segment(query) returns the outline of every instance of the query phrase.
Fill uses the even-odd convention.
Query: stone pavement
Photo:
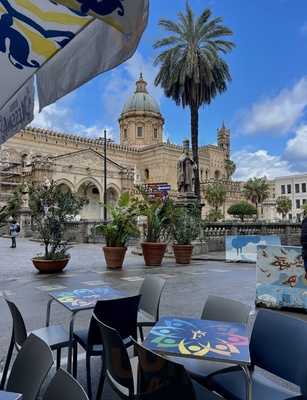
[[[137,293],[145,275],[154,274],[162,276],[168,280],[161,301],[161,315],[179,315],[195,317],[199,317],[203,306],[209,293],[239,300],[253,306],[255,297],[255,265],[198,260],[193,262],[191,266],[177,266],[172,258],[166,258],[162,267],[144,267],[143,257],[128,254],[123,271],[107,271],[100,245],[92,244],[81,244],[70,248],[71,260],[63,273],[55,275],[41,275],[32,266],[31,257],[43,251],[39,243],[21,239],[17,240],[17,249],[11,249],[9,239],[0,238],[0,297],[6,295],[17,303],[24,317],[28,331],[44,326],[49,290],[72,288],[87,288],[100,286],[105,284],[132,294]],[[11,318],[5,302],[0,299],[0,360],[4,358],[8,347],[11,330]],[[53,303],[51,322],[67,325],[70,313],[65,310],[63,306]],[[78,314],[75,326],[84,328],[88,326],[91,313],[85,311]],[[84,369],[81,373],[81,381],[84,382]]]

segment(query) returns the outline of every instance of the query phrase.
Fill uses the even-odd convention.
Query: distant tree
[[[243,222],[246,217],[252,217],[252,216],[257,214],[257,212],[256,207],[245,201],[241,201],[241,202],[234,204],[233,205],[229,207],[227,211],[229,215],[235,216],[240,218],[242,222]]]
[[[221,183],[212,183],[207,186],[205,193],[205,199],[208,203],[213,209],[217,218],[218,212],[220,212],[219,208],[224,205],[226,198],[226,190],[225,186]],[[218,218],[216,219],[220,219],[222,218]],[[213,213],[212,216],[214,215]]]
[[[232,161],[233,160],[227,159],[225,161],[225,168],[227,176],[228,181],[235,172],[236,170],[236,164]]]
[[[258,217],[258,206],[263,204],[264,201],[268,198],[269,198],[270,192],[270,188],[266,178],[250,178],[245,184],[243,190],[243,192],[247,200],[249,200],[254,204],[255,204],[257,212],[257,219]]]
[[[302,205],[303,213],[303,217],[306,217],[307,215],[307,203],[306,203]]]
[[[224,219],[224,216],[221,210],[219,210],[211,209],[207,215],[206,219],[210,222],[216,222]]]
[[[276,209],[278,213],[282,215],[282,219],[286,219],[285,218],[287,214],[292,208],[292,203],[291,199],[286,196],[281,196],[277,198],[276,203]]]
[[[224,38],[233,34],[231,30],[222,24],[222,17],[212,18],[212,13],[210,9],[205,9],[197,18],[187,1],[185,13],[179,12],[177,21],[161,19],[159,25],[169,32],[171,35],[155,42],[154,48],[164,48],[155,60],[155,65],[160,65],[160,69],[156,78],[155,83],[163,88],[166,96],[171,98],[179,105],[190,108],[191,122],[191,139],[193,158],[198,168],[199,166],[198,149],[198,128],[199,108],[205,104],[210,104],[217,95],[226,91],[228,83],[231,79],[228,65],[220,55],[230,52],[235,44]],[[200,199],[200,190],[199,167],[195,174],[195,193]]]

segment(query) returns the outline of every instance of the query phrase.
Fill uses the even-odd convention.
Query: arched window
[[[124,139],[127,139],[128,137],[128,133],[126,127],[124,130]]]
[[[156,128],[154,128],[154,139],[157,139],[158,137],[158,129]]]
[[[137,129],[137,136],[138,138],[142,138],[143,136],[143,127],[142,126],[138,126]]]
[[[146,168],[144,172],[145,174],[145,179],[148,180],[149,178],[149,169]]]
[[[215,176],[215,180],[219,180],[221,175],[219,170],[216,170],[214,176]]]
[[[206,170],[205,173],[205,179],[208,180],[208,170]]]

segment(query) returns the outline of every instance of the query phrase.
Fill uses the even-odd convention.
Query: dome
[[[160,109],[158,104],[156,100],[152,96],[148,94],[146,87],[147,83],[143,78],[142,73],[139,79],[136,83],[136,90],[134,94],[128,99],[123,108],[123,109],[121,114],[134,111],[140,111],[144,112],[144,111],[156,113],[160,113]]]

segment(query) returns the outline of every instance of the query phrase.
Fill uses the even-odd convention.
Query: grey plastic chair
[[[288,316],[276,311],[266,310],[259,310],[254,324],[250,344],[250,353],[252,366],[251,370],[252,398],[255,400],[291,400],[289,399],[302,400],[307,399],[307,366],[306,362],[307,356],[307,325],[306,321],[293,317]],[[207,383],[213,389],[229,400],[246,400],[246,378],[243,371],[235,368],[228,368],[211,376]],[[278,377],[300,387],[300,394],[291,390],[288,386],[276,379]],[[274,380],[258,369],[260,368],[276,376]]]
[[[232,322],[246,324],[248,323],[251,310],[250,306],[238,301],[217,296],[209,295],[202,312],[201,319],[216,321]],[[210,375],[229,367],[229,364],[218,362],[202,360],[190,359],[186,358],[186,359],[181,358],[177,359],[171,358],[181,364],[182,364],[192,377],[195,380],[204,386],[207,380]]]
[[[4,388],[9,368],[13,353],[14,346],[18,352],[23,345],[28,336],[26,326],[23,317],[15,303],[5,298],[7,304],[11,313],[13,324],[11,339],[2,376],[1,380],[0,389]],[[50,346],[51,350],[56,350],[57,354],[57,369],[60,368],[61,354],[61,349],[69,346],[69,333],[61,326],[54,325],[54,326],[45,327],[31,332],[43,340]]]
[[[154,326],[159,319],[159,311],[161,296],[166,283],[166,280],[159,277],[151,275],[147,275],[144,280],[140,290],[141,299],[139,308],[140,314],[139,312],[138,326],[141,340],[144,341],[144,337],[143,328],[148,327]]]
[[[138,385],[138,400],[166,400],[175,399],[198,400],[217,400],[221,398],[217,396],[191,379],[188,375],[183,366],[159,355],[151,351],[135,342],[135,347],[139,362]]]
[[[13,364],[12,369],[7,382],[6,390],[10,392],[21,393],[23,396],[23,400],[36,400],[42,385],[48,373],[54,362],[51,350],[45,341],[31,333],[24,343],[17,356]]]
[[[59,369],[51,381],[43,397],[43,400],[88,400],[87,394],[81,385],[67,372],[62,369]]]
[[[251,310],[251,307],[248,305],[235,300],[218,296],[209,295],[202,312],[201,318],[208,320],[230,322],[234,322],[247,324],[248,322]]]

